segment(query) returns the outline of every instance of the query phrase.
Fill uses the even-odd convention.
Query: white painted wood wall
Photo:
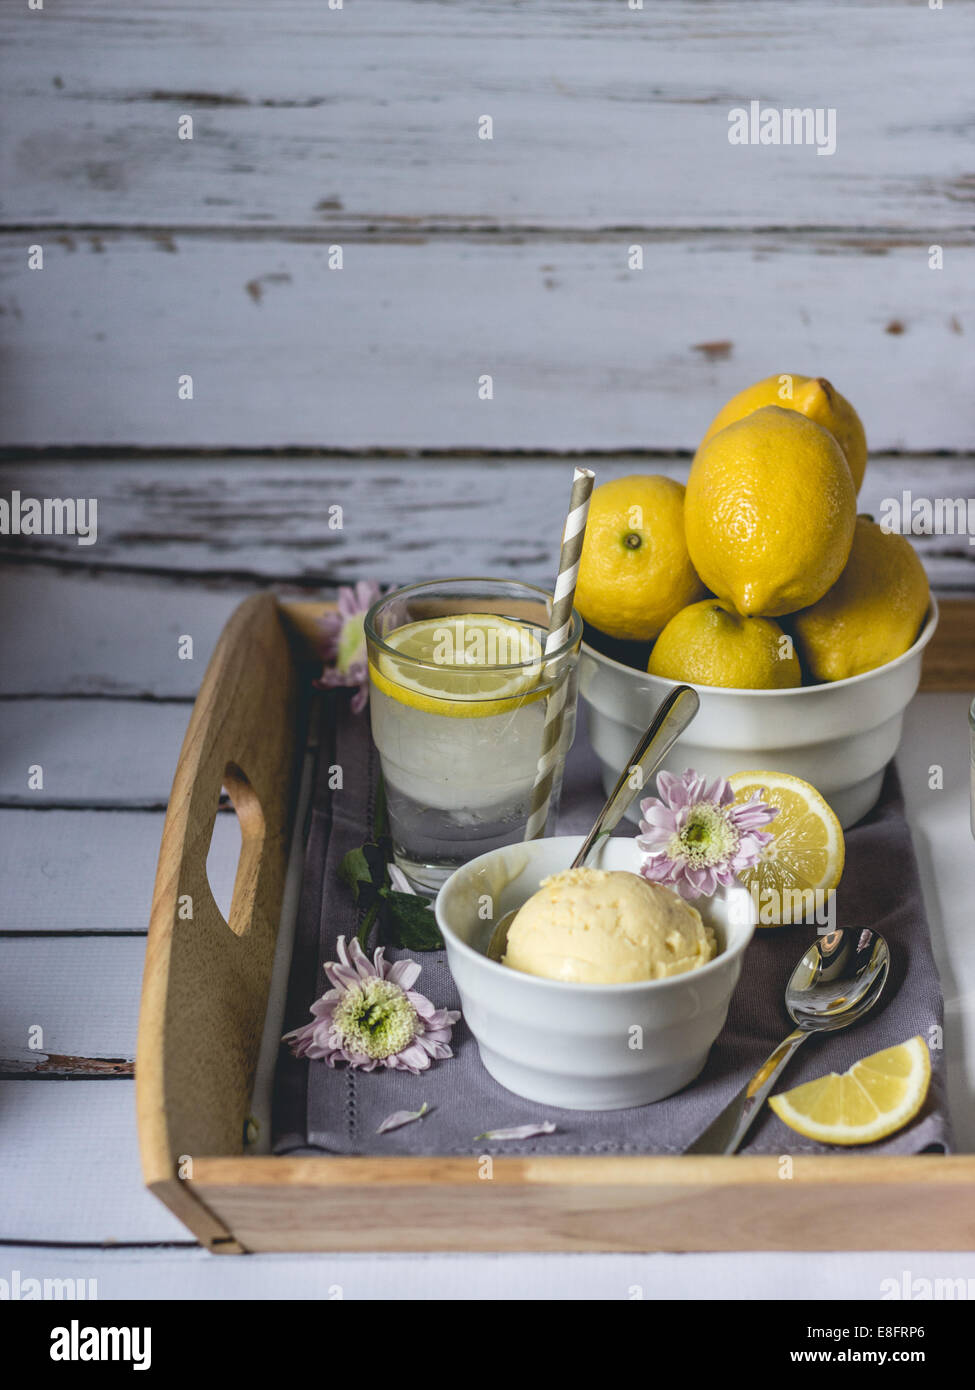
[[[593,455],[600,478],[647,469],[680,477],[704,427],[726,396],[773,370],[824,372],[859,406],[874,454],[862,496],[868,510],[906,487],[926,496],[975,496],[975,174],[970,133],[974,3],[738,2],[557,0],[434,3],[430,0],[240,0],[236,3],[49,1],[41,12],[10,0],[0,14],[5,45],[0,232],[0,494],[97,497],[99,540],[0,536],[0,1051],[0,1237],[13,1268],[98,1273],[107,1291],[280,1293],[335,1280],[316,1261],[263,1261],[259,1277],[198,1256],[184,1229],[140,1188],[129,1077],[59,1080],[27,1075],[26,1029],[39,1022],[65,1076],[77,1058],[131,1059],[153,868],[172,771],[204,663],[233,604],[259,586],[314,593],[365,575],[401,581],[464,569],[549,580],[571,452]],[[728,110],[749,103],[837,108],[837,151],[728,145]],[[909,725],[916,743],[938,725],[956,815],[965,798],[960,698],[922,697]],[[930,538],[919,543],[933,582],[942,593],[975,588],[967,538]],[[611,1261],[590,1265],[590,1286],[611,1290],[617,1277],[675,1289],[674,1260]],[[925,886],[937,897],[942,860],[925,846],[934,812],[915,790]],[[754,1288],[788,1288],[792,1270],[751,1261]],[[935,930],[940,961],[959,975],[968,956]],[[697,1288],[727,1276],[720,1258],[696,1257]],[[232,835],[221,817],[215,875],[232,870]],[[861,1287],[853,1266],[833,1264],[831,1290]],[[546,1287],[572,1288],[577,1275],[547,1260]],[[194,661],[177,660],[176,638],[194,635]],[[44,765],[44,790],[28,790],[26,768]],[[344,530],[326,530],[328,506],[344,507]],[[425,1264],[427,1280],[447,1288],[444,1263]],[[477,399],[480,374],[493,375],[494,400]],[[181,374],[193,375],[193,400],[177,399]],[[494,119],[494,140],[476,138],[483,114]],[[41,245],[44,271],[28,269],[29,247]],[[176,138],[183,115],[193,116],[193,140]],[[629,269],[630,247],[643,247],[644,270]],[[930,247],[943,247],[943,270],[929,268]],[[531,1274],[509,1263],[506,1288]]]

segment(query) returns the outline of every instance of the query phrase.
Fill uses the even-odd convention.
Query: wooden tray
[[[244,1154],[244,1137],[267,1006],[295,812],[296,772],[303,749],[302,696],[309,684],[313,622],[327,604],[283,601],[261,594],[241,604],[222,634],[197,699],[178,764],[161,846],[146,956],[136,1068],[138,1123],[145,1183],[213,1252],[351,1250],[555,1251],[941,1249],[969,1248],[975,1235],[975,1156],[884,1157],[861,1153],[834,1156],[632,1157],[494,1157],[487,1177],[480,1157],[279,1157]],[[975,682],[959,651],[971,662],[970,644],[957,639],[975,626],[972,601],[943,600],[941,629],[926,652],[924,688],[962,688]],[[206,876],[206,858],[222,785],[228,789],[241,823],[242,846],[228,925],[213,899]]]

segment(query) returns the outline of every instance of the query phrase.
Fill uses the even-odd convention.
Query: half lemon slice
[[[843,1145],[865,1144],[887,1137],[903,1127],[918,1114],[927,1095],[931,1072],[929,1050],[922,1037],[916,1036],[906,1042],[868,1056],[841,1075],[833,1073],[770,1098],[769,1105],[782,1122],[803,1136],[822,1142]]]
[[[739,878],[756,900],[761,910],[761,924],[765,926],[804,920],[803,909],[812,906],[808,901],[809,892],[823,894],[838,887],[845,861],[845,843],[839,820],[821,794],[807,782],[788,774],[766,771],[737,772],[728,779],[737,803],[744,803],[757,791],[764,802],[777,807],[780,813],[765,828],[772,836],[756,866],[739,870]]]
[[[407,623],[383,638],[389,649],[370,660],[370,678],[379,690],[404,705],[438,715],[467,718],[502,714],[543,697],[543,648],[535,631],[530,626],[494,614],[468,613]]]

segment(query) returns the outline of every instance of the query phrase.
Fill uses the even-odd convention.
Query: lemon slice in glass
[[[503,714],[544,696],[546,690],[539,687],[543,669],[543,649],[537,633],[526,625],[494,614],[468,613],[408,623],[386,635],[383,640],[392,651],[380,652],[370,663],[370,677],[378,689],[404,705],[430,713],[465,718]]]
[[[808,783],[791,775],[768,771],[749,771],[734,774],[728,779],[737,803],[744,803],[757,791],[763,801],[779,808],[779,814],[764,829],[774,837],[764,848],[757,865],[739,871],[739,879],[762,907],[763,925],[778,925],[782,916],[782,906],[793,904],[792,915],[785,914],[785,921],[803,920],[795,914],[801,899],[795,895],[810,891],[824,893],[836,888],[841,878],[845,859],[844,836],[837,817],[820,793]]]
[[[918,1114],[927,1095],[931,1071],[928,1047],[919,1035],[906,1042],[870,1055],[841,1075],[833,1073],[770,1098],[769,1103],[774,1112],[787,1126],[806,1137],[822,1142],[843,1145],[865,1144],[887,1137],[903,1127]]]

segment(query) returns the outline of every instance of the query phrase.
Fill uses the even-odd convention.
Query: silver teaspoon
[[[713,1122],[685,1152],[691,1154],[733,1154],[738,1149],[776,1081],[800,1045],[813,1033],[838,1031],[860,1020],[876,1004],[888,977],[890,958],[888,945],[881,935],[863,927],[833,930],[811,945],[796,966],[784,991],[787,1010],[797,1026]]]
[[[611,834],[630,805],[696,715],[700,705],[698,694],[689,686],[679,684],[662,701],[651,722],[632,754],[578,853],[569,868],[579,868],[589,860],[601,841]],[[494,926],[486,951],[489,960],[500,961],[505,951],[509,928],[517,913],[517,908],[504,914]],[[640,777],[633,776],[635,768],[640,768]]]

